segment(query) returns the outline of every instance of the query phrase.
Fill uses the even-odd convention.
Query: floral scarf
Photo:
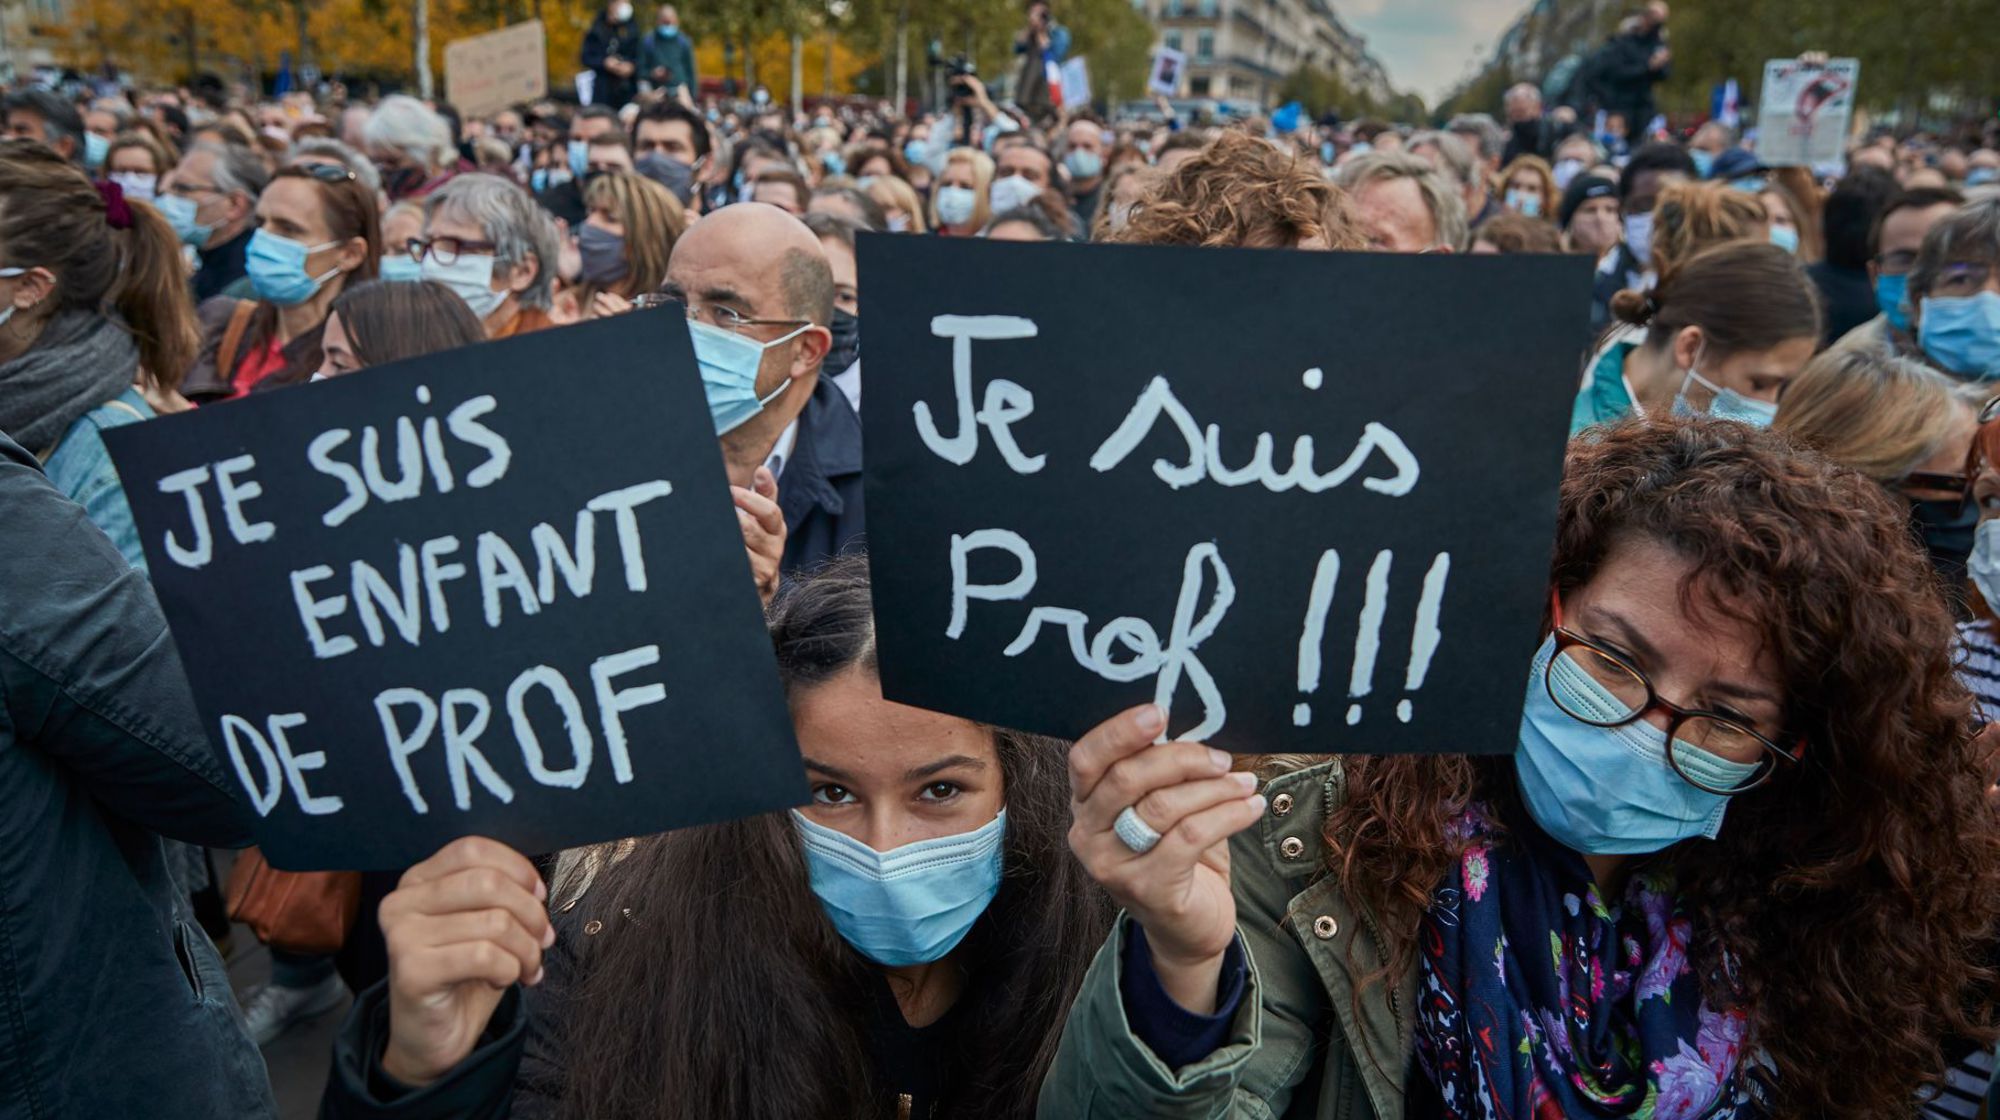
[[[1686,958],[1691,929],[1664,874],[1634,873],[1621,906],[1607,909],[1583,860],[1550,839],[1522,814],[1509,815],[1506,842],[1494,842],[1489,808],[1476,804],[1455,822],[1453,839],[1467,845],[1457,870],[1436,893],[1422,928],[1422,977],[1415,1044],[1418,1065],[1438,1090],[1444,1116],[1457,1120],[1556,1120],[1560,1118],[1631,1117],[1640,1120],[1749,1120],[1762,1115],[1742,1074],[1745,1015],[1707,1007]]]

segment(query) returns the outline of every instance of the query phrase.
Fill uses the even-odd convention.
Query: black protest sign
[[[437,354],[116,430],[107,434],[166,614],[213,741],[258,814],[258,839],[273,864],[293,869],[390,868],[416,862],[458,835],[489,835],[530,853],[756,813],[803,802],[804,777],[683,318],[664,311],[644,312]]]
[[[1073,738],[1126,706],[1154,699],[1171,709],[1170,731],[1243,752],[1511,752],[1546,594],[1557,492],[1591,271],[1587,260],[1553,257],[1467,257],[989,243],[873,237],[862,246],[870,341],[864,398],[871,558],[882,680],[889,698],[1001,725]]]

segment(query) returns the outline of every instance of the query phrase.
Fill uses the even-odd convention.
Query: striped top
[[[1977,620],[1959,624],[1959,677],[1976,698],[1980,716],[1988,722],[2000,722],[2000,632],[1996,632],[1996,624],[1989,620]]]

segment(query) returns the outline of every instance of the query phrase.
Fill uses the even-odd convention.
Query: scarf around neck
[[[1535,1120],[1629,1117],[1639,1120],[1747,1120],[1764,1115],[1744,1077],[1746,1013],[1707,1006],[1687,958],[1691,929],[1666,874],[1634,872],[1620,905],[1606,906],[1583,860],[1541,833],[1524,814],[1510,814],[1504,843],[1493,837],[1492,809],[1476,803],[1453,825],[1454,839],[1467,843],[1464,856],[1437,892],[1423,922],[1416,1058],[1453,1120]]]
[[[79,310],[63,311],[50,321],[27,353],[0,365],[0,429],[25,448],[39,456],[55,446],[77,419],[131,388],[138,375],[139,354],[132,338],[118,317]]]

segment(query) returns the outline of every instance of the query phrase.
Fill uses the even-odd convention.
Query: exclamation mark
[[[1441,632],[1438,625],[1441,603],[1450,568],[1450,553],[1440,553],[1436,557],[1425,578],[1415,618],[1412,650],[1406,673],[1404,688],[1406,692],[1417,692],[1423,685],[1433,656],[1441,640]],[[1404,723],[1410,722],[1413,708],[1412,701],[1406,697],[1397,706],[1397,718]]]
[[[1366,576],[1364,605],[1361,611],[1354,646],[1354,655],[1348,691],[1350,700],[1358,700],[1372,692],[1374,670],[1379,650],[1381,625],[1385,615],[1389,573],[1392,561],[1392,551],[1382,550],[1377,555]],[[1351,702],[1346,713],[1346,723],[1351,726],[1358,724],[1362,714],[1361,704]]]
[[[1297,660],[1297,686],[1300,693],[1309,695],[1317,691],[1320,679],[1322,645],[1327,614],[1331,603],[1340,566],[1338,551],[1330,549],[1323,552],[1318,562],[1305,613]],[[1311,721],[1311,705],[1301,701],[1293,708],[1294,727],[1307,727]]]

